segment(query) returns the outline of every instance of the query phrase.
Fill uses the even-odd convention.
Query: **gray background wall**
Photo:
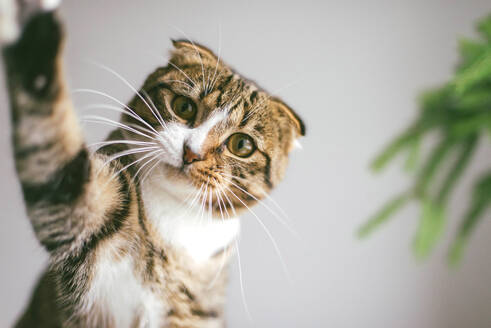
[[[482,146],[462,184],[452,198],[451,217],[444,240],[426,263],[416,263],[408,249],[417,224],[418,208],[412,205],[371,238],[362,242],[354,238],[354,230],[392,194],[408,186],[409,180],[400,168],[402,159],[377,178],[367,170],[368,163],[387,141],[409,123],[416,113],[415,97],[422,89],[439,84],[449,78],[457,59],[456,40],[462,36],[473,36],[473,22],[491,11],[490,1],[239,1],[67,1],[61,6],[69,36],[66,49],[67,70],[71,88],[87,87],[107,92],[126,103],[132,92],[111,75],[86,62],[92,60],[108,65],[139,87],[147,73],[163,63],[170,45],[169,37],[184,38],[172,25],[193,39],[217,50],[220,28],[223,59],[268,89],[280,95],[306,119],[309,134],[303,141],[304,150],[294,153],[287,179],[272,195],[287,213],[301,239],[296,238],[260,207],[255,210],[274,234],[294,282],[289,283],[271,243],[252,215],[244,216],[240,251],[244,290],[252,321],[247,320],[241,295],[237,262],[232,265],[228,309],[229,327],[491,327],[491,222],[485,220],[473,237],[462,267],[451,271],[443,261],[447,247],[468,199],[467,193],[475,176],[490,164],[489,142]],[[9,326],[25,304],[36,278],[46,263],[46,255],[34,239],[24,211],[19,187],[14,174],[11,152],[7,103],[3,78],[1,82],[0,195],[0,327]],[[103,126],[85,126],[87,140],[101,140],[107,131]],[[75,103],[79,106],[107,101],[93,96],[74,94]]]

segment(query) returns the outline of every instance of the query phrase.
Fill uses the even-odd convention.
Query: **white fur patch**
[[[51,11],[57,8],[62,0],[25,0],[20,7],[19,5],[20,1],[14,0],[0,0],[0,44],[4,44],[13,42],[17,39],[24,24],[32,15],[40,11]]]
[[[41,0],[41,6],[44,10],[48,10],[47,11],[56,9],[60,4],[61,2],[61,0]]]
[[[120,260],[114,260],[108,249],[107,253],[97,259],[94,277],[87,295],[87,312],[93,307],[97,307],[102,311],[96,311],[103,314],[104,318],[94,318],[94,320],[102,320],[106,323],[113,322],[115,327],[122,328],[131,327],[135,323],[136,315],[140,319],[138,327],[149,327],[147,328],[160,327],[163,325],[162,318],[164,313],[164,305],[161,300],[154,295],[148,288],[144,287],[134,273],[133,261],[129,256]]]
[[[18,37],[19,31],[19,27],[17,19],[18,12],[18,8],[16,2],[12,0],[0,0],[0,44],[13,42]]]
[[[166,127],[160,134],[163,140],[163,144],[162,145],[166,152],[162,157],[162,161],[170,165],[177,167],[183,166],[183,159],[182,161],[184,144],[187,144],[192,151],[197,154],[202,154],[202,146],[212,128],[226,118],[226,111],[218,111],[196,128],[190,128],[181,123],[173,122],[166,123]]]
[[[303,147],[299,140],[297,139],[296,138],[293,142],[293,149],[297,149],[299,150],[303,149]]]
[[[185,194],[194,192],[190,189],[186,190],[186,187],[176,185],[171,182],[162,181],[161,179],[149,177],[145,182],[142,191],[142,195],[146,210],[148,216],[160,233],[163,239],[168,242],[173,246],[184,250],[192,258],[198,263],[202,263],[219,251],[233,242],[238,235],[240,230],[240,223],[238,218],[228,218],[224,220],[220,217],[211,217],[209,213],[205,212],[201,212],[197,209],[189,209],[179,201],[186,198]]]

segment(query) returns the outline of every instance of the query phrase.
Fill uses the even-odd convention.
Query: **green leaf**
[[[444,138],[434,149],[430,157],[426,162],[420,173],[416,183],[415,189],[415,193],[420,196],[425,196],[427,192],[428,186],[431,183],[438,168],[444,159],[451,147],[454,141],[448,138]]]
[[[421,138],[417,137],[415,137],[415,138],[411,140],[409,147],[409,153],[407,159],[405,163],[405,170],[408,172],[413,172],[416,168],[418,163],[420,150]]]
[[[424,132],[424,129],[419,122],[414,124],[405,132],[398,137],[387,146],[373,161],[370,166],[373,171],[377,172],[383,169],[397,154],[405,149],[413,143],[417,139],[419,139]]]
[[[457,236],[451,246],[448,259],[450,265],[455,266],[459,264],[471,233],[475,228],[477,224],[483,217],[485,212],[491,205],[491,172],[489,174],[483,177],[474,187],[472,202],[459,228]]]
[[[466,68],[456,74],[456,76],[453,81],[453,84],[457,95],[462,95],[469,90],[474,87],[478,84],[489,79],[491,75],[491,50],[488,49],[480,56],[470,65]]]
[[[363,238],[367,236],[373,232],[377,228],[384,223],[407,203],[410,198],[407,193],[404,193],[391,200],[383,207],[371,218],[364,224],[360,227],[357,234],[359,238]]]
[[[453,137],[460,138],[464,138],[469,136],[475,134],[479,133],[481,129],[486,128],[491,122],[491,112],[487,113],[477,114],[472,116],[468,118],[462,118],[454,123],[450,128],[450,132]]]
[[[481,88],[474,88],[472,91],[465,94],[460,97],[457,102],[456,107],[460,110],[472,112],[473,111],[487,111],[491,106],[491,87],[486,86]]]
[[[485,39],[487,39],[488,42],[491,42],[491,14],[485,18],[481,20],[478,24],[478,30]]]
[[[459,70],[462,70],[468,67],[472,63],[480,56],[483,54],[487,46],[485,43],[479,42],[473,40],[465,39],[461,39],[459,42],[459,51],[462,57],[462,61],[459,66]]]
[[[441,204],[432,202],[428,197],[422,200],[422,214],[419,226],[414,239],[413,246],[413,252],[418,259],[424,259],[429,255],[440,237],[443,231],[445,221],[444,208]]]
[[[438,195],[436,202],[440,204],[446,204],[449,195],[453,188],[455,184],[461,176],[463,172],[468,164],[477,145],[478,135],[474,134],[462,142],[460,153],[452,168],[450,170],[448,174],[443,183]]]
[[[477,224],[483,216],[485,210],[490,204],[489,200],[487,201],[481,199],[479,200],[475,200],[470,207],[462,223],[457,236],[451,246],[450,251],[448,256],[448,260],[450,265],[455,266],[459,264],[471,233],[475,228]]]

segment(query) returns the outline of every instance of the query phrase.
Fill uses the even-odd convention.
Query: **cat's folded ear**
[[[292,124],[294,125],[296,133],[297,133],[297,137],[304,136],[305,136],[306,130],[305,124],[295,111],[289,106],[279,99],[274,97],[271,98],[271,103],[279,110],[286,115]]]
[[[284,119],[282,121],[287,123],[285,124],[280,124],[287,127],[283,128],[287,130],[284,132],[291,136],[291,141],[286,147],[287,153],[296,148],[302,148],[300,142],[298,141],[299,137],[305,136],[306,130],[305,124],[295,111],[289,106],[279,99],[274,97],[270,100],[272,105]]]
[[[213,51],[206,47],[195,42],[188,40],[183,40],[181,39],[177,40],[171,39],[171,40],[176,51],[174,51],[174,55],[183,55],[193,57],[201,57],[201,59],[213,61],[217,61],[218,57],[214,53]]]

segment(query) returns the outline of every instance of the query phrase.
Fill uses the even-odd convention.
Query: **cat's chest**
[[[144,184],[142,190],[142,197],[146,215],[154,229],[162,240],[169,245],[181,252],[185,253],[198,265],[205,263],[213,256],[234,243],[240,231],[240,222],[238,217],[229,217],[225,218],[221,216],[217,217],[212,216],[204,201],[200,206],[193,207],[186,203],[180,203],[165,190],[162,185],[152,185],[151,181]]]
[[[147,328],[162,327],[164,324],[166,309],[165,299],[149,286],[144,284],[140,276],[135,273],[133,259],[129,257],[118,259],[108,256],[101,256],[96,262],[95,268],[87,297],[87,303],[90,312],[98,313],[98,321],[107,323],[109,322],[115,327],[143,327]]]

